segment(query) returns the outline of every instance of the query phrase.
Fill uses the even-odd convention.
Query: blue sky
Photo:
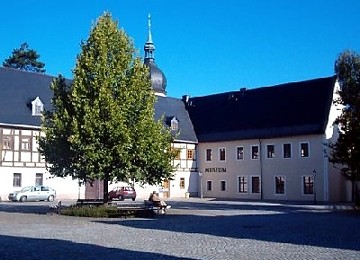
[[[245,87],[250,88],[268,86],[334,75],[334,61],[345,48],[360,52],[360,0],[173,0],[169,1],[163,0],[57,0],[23,0],[21,1],[2,1],[0,11],[0,63],[10,56],[13,49],[19,48],[21,43],[26,42],[40,54],[40,60],[46,64],[46,73],[55,76],[60,73],[71,79],[77,55],[80,51],[80,42],[88,38],[90,29],[98,17],[105,11],[109,11],[119,24],[133,40],[140,56],[144,56],[143,47],[147,37],[147,14],[152,13],[152,36],[156,48],[155,55],[156,62],[166,75],[168,96],[180,97],[185,94],[192,96],[199,96],[235,90]]]

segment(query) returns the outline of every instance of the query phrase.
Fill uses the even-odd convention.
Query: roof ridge
[[[14,68],[6,67],[0,67],[1,70],[5,70],[10,71],[17,73],[21,73],[34,75],[42,77],[55,78],[56,76],[51,75],[43,73],[37,72],[26,71],[24,70]]]

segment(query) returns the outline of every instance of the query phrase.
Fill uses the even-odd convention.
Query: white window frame
[[[218,150],[218,161],[222,162],[226,162],[226,148],[224,147],[220,147]],[[224,158],[222,161],[221,156],[221,150],[224,150]]]
[[[22,185],[22,174],[17,172],[18,173],[13,173],[13,187],[21,187]]]
[[[314,186],[315,184],[314,175],[303,175],[301,179],[301,183],[302,193],[303,196],[314,196],[315,187]],[[305,187],[304,178],[308,178],[306,177],[310,177],[312,181],[313,186],[312,189],[312,193],[305,193]]]
[[[235,159],[239,161],[244,161],[245,157],[245,147],[243,146],[236,146],[235,149]],[[243,158],[239,158],[238,154],[239,156],[238,149],[241,148],[242,148],[242,154]]]
[[[205,161],[207,162],[211,162],[213,158],[213,149],[211,148],[206,148],[205,151]],[[209,149],[210,153],[210,159],[208,160],[207,154]]]
[[[237,193],[240,194],[248,194],[249,192],[249,180],[247,175],[238,175],[237,178]],[[244,178],[244,182],[241,182],[241,178]],[[243,190],[245,191],[241,191],[240,187],[245,189]],[[242,185],[240,186],[241,183],[243,183],[246,185]]]
[[[310,158],[310,143],[305,141],[301,142],[299,142],[299,154],[300,158]],[[308,156],[302,156],[302,144],[306,144],[307,146],[308,152]]]
[[[211,180],[206,180],[206,191],[213,191],[213,181]],[[210,182],[210,188],[212,189],[207,189],[209,188],[209,184]]]
[[[260,156],[260,149],[259,145],[251,145],[250,150],[250,155],[252,160],[259,160]],[[258,151],[257,158],[253,158],[253,148],[256,147],[257,147]]]
[[[282,155],[283,159],[291,159],[293,155],[292,147],[292,143],[288,142],[287,143],[283,143],[282,146]],[[285,157],[285,145],[290,145],[290,157]]]
[[[227,191],[227,184],[226,180],[220,180],[220,191],[223,192]],[[222,185],[224,182],[224,189],[222,189]]]
[[[3,136],[3,140],[2,149],[5,150],[13,150],[14,144],[14,138],[13,136],[5,135]]]
[[[32,148],[31,143],[31,137],[21,137],[20,143],[21,147],[21,151],[31,151]]]
[[[186,149],[186,156],[187,160],[194,160],[195,158],[195,149],[188,149],[190,148]],[[189,157],[189,154],[191,154],[191,157]]]
[[[180,177],[179,182],[179,187],[181,190],[185,189],[186,185],[186,182],[185,177]]]
[[[32,116],[41,116],[42,113],[44,109],[44,105],[42,101],[41,101],[39,97],[37,97],[31,102],[32,106]]]
[[[174,117],[171,121],[171,130],[174,131],[178,131],[179,127],[179,121]]]
[[[266,158],[269,159],[274,159],[276,156],[275,148],[275,144],[266,144]],[[269,148],[268,150],[269,146],[273,146],[273,157],[269,157]]]
[[[283,175],[275,175],[273,181],[274,179],[274,194],[277,196],[282,196],[286,195],[286,177]],[[277,177],[285,179],[284,180],[284,193],[277,193],[276,190],[276,178],[279,178]]]
[[[251,189],[250,193],[253,194],[261,194],[261,177],[258,175],[251,175],[249,176],[250,178],[250,189]],[[253,178],[255,178],[255,177],[259,179],[259,192],[253,192]]]

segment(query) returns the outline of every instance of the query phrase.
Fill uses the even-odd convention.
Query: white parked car
[[[8,198],[12,201],[18,201],[22,202],[31,201],[47,201],[53,202],[56,196],[56,192],[53,188],[46,186],[40,185],[42,186],[29,186],[25,187],[19,191],[16,191],[9,194]]]

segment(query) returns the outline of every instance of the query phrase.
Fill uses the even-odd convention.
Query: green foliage
[[[133,216],[134,217],[139,215],[140,216],[145,215],[144,213],[140,214],[140,211],[132,210],[123,210],[118,208],[114,206],[100,205],[102,206],[79,206],[73,205],[73,206],[62,208],[59,213],[62,215],[72,216],[83,217],[106,218],[110,218],[125,217]]]
[[[73,161],[79,156],[74,149],[72,149],[69,137],[71,135],[72,131],[71,127],[73,110],[70,97],[71,89],[62,76],[57,77],[59,78],[54,79],[51,85],[51,88],[53,92],[53,97],[51,103],[54,111],[45,111],[42,122],[42,129],[45,134],[46,138],[44,137],[39,138],[39,150],[42,155],[45,156],[46,162],[50,163],[49,171],[52,175],[60,177],[65,177],[69,175],[76,179],[77,175],[75,173],[82,169],[74,168]]]
[[[154,121],[154,106],[156,99],[151,87],[148,69],[135,54],[135,50],[132,41],[123,30],[118,29],[117,23],[112,20],[110,14],[106,13],[100,17],[91,31],[88,40],[82,43],[82,50],[77,59],[72,85],[68,86],[61,76],[54,81],[52,85],[54,96],[52,100],[53,110],[45,114],[42,126],[46,137],[40,138],[40,151],[48,163],[50,173],[60,177],[71,176],[83,182],[98,180],[104,180],[104,198],[107,198],[107,181],[122,181],[155,184],[171,177],[173,172],[172,161],[174,157],[170,148],[172,140],[170,131],[164,128],[162,121]]]
[[[14,49],[11,56],[3,62],[3,66],[6,67],[18,69],[31,72],[45,73],[45,69],[44,68],[45,64],[37,60],[40,56],[35,50],[27,48],[29,47],[27,43],[22,43],[19,49]]]
[[[337,123],[339,127],[339,137],[336,143],[329,146],[332,148],[330,160],[334,163],[338,164],[342,166],[341,171],[345,177],[354,183],[355,182],[360,181],[360,55],[352,51],[345,51],[340,54],[335,64],[335,71],[337,75],[340,86],[340,99],[335,101],[336,103],[341,104],[343,108],[342,113],[337,120]]]

